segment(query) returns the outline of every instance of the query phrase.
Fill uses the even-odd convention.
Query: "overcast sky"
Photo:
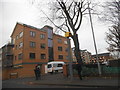
[[[55,27],[52,24],[46,23],[44,17],[46,16],[43,13],[39,12],[39,10],[37,8],[30,4],[30,0],[0,0],[0,36],[3,38],[0,38],[0,47],[1,47],[7,43],[9,40],[10,42],[10,36],[13,31],[14,28],[16,24],[16,22],[21,22],[30,25],[40,28],[42,28],[45,24],[50,25],[53,27]],[[89,18],[84,18],[83,21],[82,25],[79,31],[78,32],[79,37],[80,47],[82,50],[86,49],[93,54],[95,54],[94,44],[93,42],[92,33],[89,21]],[[108,29],[108,25],[99,21],[95,16],[93,19],[93,21],[96,41],[98,52],[98,53],[109,52],[105,49],[109,46],[108,45],[105,40],[105,33]],[[44,5],[40,8],[45,11],[46,10]],[[44,1],[44,2],[41,0],[41,3],[45,4],[45,0]],[[101,2],[105,0],[99,0]],[[73,43],[71,42],[72,43],[72,47],[73,47]]]

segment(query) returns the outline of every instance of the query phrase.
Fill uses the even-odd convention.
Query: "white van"
[[[51,61],[53,62],[48,62],[47,65],[47,71],[48,73],[59,72],[63,72],[63,66],[65,63],[61,61]]]

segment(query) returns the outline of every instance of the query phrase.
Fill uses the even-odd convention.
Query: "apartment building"
[[[50,61],[61,61],[68,62],[68,54],[67,49],[68,45],[67,42],[67,38],[63,37],[64,36],[57,35],[53,33],[53,28],[51,26],[47,26],[47,25],[42,28],[38,28],[28,25],[21,23],[18,22],[15,27],[11,35],[11,44],[15,46],[12,48],[13,58],[13,69],[12,67],[11,72],[9,69],[9,73],[13,72],[17,72],[18,73],[18,77],[27,77],[34,76],[34,71],[33,71],[36,65],[39,64],[41,65],[41,70],[43,75],[45,72],[45,65]]]
[[[9,75],[8,72],[9,74],[9,69],[10,71],[13,65],[13,54],[12,50],[14,46],[14,45],[9,43],[0,48],[0,53],[1,65],[2,69],[1,67],[2,75],[2,79],[6,79]]]
[[[91,57],[91,53],[89,52],[85,49],[86,50],[80,50],[83,63],[87,64],[90,63]],[[73,62],[77,62],[76,58],[74,54],[74,48],[72,48],[73,61]]]
[[[111,53],[101,53],[99,54],[98,55],[98,61],[101,63],[103,63],[113,59],[111,55],[109,54]],[[96,55],[92,55],[92,59],[89,61],[94,64],[98,62],[97,61]]]
[[[81,50],[81,55],[83,59],[83,61],[84,63],[89,64],[91,59],[91,53],[85,49],[86,50]]]
[[[11,36],[12,42],[13,45],[14,43],[14,51],[13,49],[14,57],[13,64],[15,65],[19,65],[28,64],[26,63],[33,64],[31,63],[37,64],[38,62],[45,63],[43,62],[48,62],[48,47],[47,49],[48,45],[48,36],[46,32],[46,30],[42,29],[34,28],[36,27],[29,26],[25,24],[17,23],[13,32]]]
[[[69,61],[68,54],[68,43],[66,38],[59,35],[54,34],[53,37],[54,39],[53,43],[54,41],[54,46],[52,47],[54,47],[53,51],[55,52],[54,55],[54,60],[56,61],[60,61],[64,60],[64,62],[68,62]],[[72,49],[70,52],[72,53]]]
[[[2,68],[7,67],[11,67],[13,64],[13,54],[12,49],[14,46],[15,45],[9,43],[5,45],[1,48],[0,49],[0,58],[2,62],[1,61],[2,65],[1,63],[2,67]]]

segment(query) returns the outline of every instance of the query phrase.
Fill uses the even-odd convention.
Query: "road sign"
[[[69,32],[66,32],[65,35],[65,37],[71,37],[73,35]]]

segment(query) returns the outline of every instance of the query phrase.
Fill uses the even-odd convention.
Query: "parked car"
[[[50,73],[59,72],[63,72],[63,66],[65,63],[61,61],[51,61],[53,62],[48,62],[47,65],[47,72]]]

